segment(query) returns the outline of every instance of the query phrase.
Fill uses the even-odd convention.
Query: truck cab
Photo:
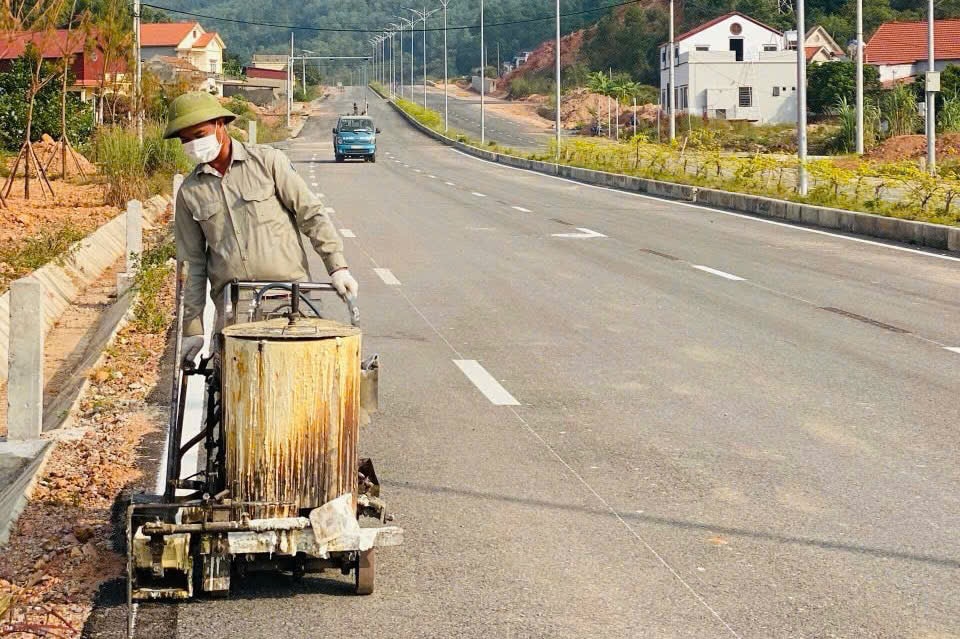
[[[339,117],[337,124],[333,131],[334,152],[336,161],[341,162],[348,158],[360,158],[370,162],[375,162],[377,149],[376,136],[381,131],[374,126],[372,118],[368,116],[349,116],[345,115]]]

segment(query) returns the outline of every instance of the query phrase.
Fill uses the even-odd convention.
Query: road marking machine
[[[355,576],[355,593],[365,595],[374,591],[376,548],[401,544],[403,529],[385,524],[389,520],[372,461],[358,457],[359,424],[378,408],[379,358],[362,359],[359,314],[352,299],[346,300],[351,318],[351,326],[323,318],[317,306],[321,295],[336,292],[330,283],[232,282],[224,291],[212,355],[197,366],[181,365],[182,275],[178,274],[175,376],[166,457],[166,479],[164,495],[135,495],[126,510],[128,633],[132,635],[134,602],[164,599],[188,599],[198,592],[226,596],[233,580],[261,571],[285,571],[296,577],[333,568]],[[188,377],[202,376],[206,392],[201,429],[185,442],[184,419]],[[199,462],[184,479],[184,459],[196,448]],[[380,525],[360,525],[361,517],[375,519]]]

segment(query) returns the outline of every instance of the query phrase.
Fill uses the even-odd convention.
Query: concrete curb
[[[50,329],[83,290],[125,253],[126,231],[126,212],[122,212],[88,236],[74,244],[64,258],[51,262],[36,270],[30,275],[43,283],[45,291],[45,318],[46,330]],[[8,355],[10,331],[9,318],[9,291],[0,296],[0,382],[6,381],[8,373]],[[143,204],[144,228],[149,228],[170,203],[169,197],[157,195],[150,198]]]
[[[9,539],[10,533],[20,514],[27,504],[39,478],[55,446],[55,442],[43,440],[13,444],[3,443],[0,450],[11,456],[31,460],[14,481],[0,491],[0,547],[4,546]]]
[[[19,516],[28,503],[34,488],[59,440],[67,429],[73,425],[81,402],[91,382],[88,377],[88,372],[101,366],[106,356],[106,348],[114,342],[118,334],[131,320],[136,297],[127,295],[128,299],[115,302],[123,312],[115,315],[113,326],[108,324],[100,328],[106,333],[101,342],[103,347],[94,361],[82,363],[78,374],[82,373],[83,380],[71,401],[63,421],[44,439],[22,442],[0,442],[0,453],[31,460],[22,470],[16,479],[0,491],[0,548],[6,543]],[[156,212],[151,216],[152,220],[163,211],[169,200],[164,198],[153,202],[152,207]],[[162,201],[163,208],[156,209]],[[147,205],[144,210],[146,216]]]
[[[784,200],[648,179],[622,174],[607,173],[573,166],[531,160],[484,150],[449,138],[423,125],[378,91],[372,89],[410,124],[433,139],[467,154],[495,163],[581,182],[626,191],[642,193],[659,198],[695,203],[702,206],[738,212],[758,217],[780,220],[788,223],[825,229],[956,253],[960,253],[960,227],[955,227],[806,204]]]

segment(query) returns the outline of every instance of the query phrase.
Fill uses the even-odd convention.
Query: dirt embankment
[[[866,155],[868,159],[881,162],[895,162],[903,160],[919,159],[925,157],[927,146],[926,137],[922,135],[907,135],[891,137],[881,144],[869,151]],[[944,158],[960,159],[960,133],[949,133],[938,136],[936,144],[937,157]]]
[[[615,100],[601,94],[593,93],[586,89],[577,89],[564,96],[561,102],[560,115],[564,128],[575,129],[591,126],[599,122],[605,126],[608,120],[608,112],[611,118],[618,116]],[[620,105],[619,110],[619,121],[621,126],[626,126],[632,123],[634,112],[640,122],[655,123],[657,119],[657,106],[652,104],[638,105],[636,109],[632,106]]]

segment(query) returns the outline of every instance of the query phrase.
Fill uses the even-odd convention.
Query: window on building
[[[695,48],[696,51],[701,52],[706,52],[710,49],[709,45],[697,45]]]
[[[772,89],[772,93],[773,97],[779,97],[781,92],[779,86],[774,86]]]
[[[776,44],[766,44],[764,45],[763,46],[763,51],[768,52],[775,52],[778,50]]]
[[[667,61],[666,60],[666,48],[661,49],[661,64],[665,66]]]
[[[217,63],[214,59],[208,62],[210,67],[210,72],[215,73],[217,72]]]
[[[674,57],[675,65],[679,60],[679,48],[675,47],[674,50]]]
[[[752,92],[752,87],[739,87],[739,101],[738,103],[740,107],[753,107]]]
[[[678,108],[684,111],[688,109],[688,87],[686,86],[679,87]]]

